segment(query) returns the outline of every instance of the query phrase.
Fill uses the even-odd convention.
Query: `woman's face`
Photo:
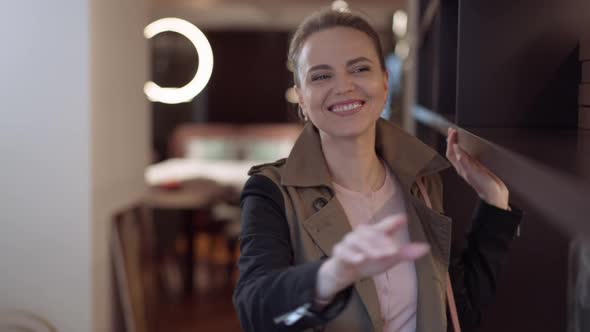
[[[381,68],[377,52],[369,36],[363,32],[355,29],[343,27],[335,27],[312,34],[305,42],[301,50],[298,61],[298,71],[299,85],[296,89],[302,110],[313,124],[322,132],[331,136],[340,137],[357,137],[372,130],[383,109],[387,96],[387,75]]]

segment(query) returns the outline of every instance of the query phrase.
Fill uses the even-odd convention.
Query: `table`
[[[173,210],[180,211],[187,245],[187,253],[184,264],[185,279],[183,285],[185,294],[191,295],[194,285],[194,263],[195,259],[194,242],[197,231],[194,221],[207,219],[207,212],[215,203],[236,197],[247,180],[249,167],[262,162],[254,161],[219,161],[180,159],[170,159],[153,165],[148,166],[145,172],[145,179],[150,188],[145,199],[146,205],[152,209]]]
[[[172,158],[147,167],[145,173],[145,179],[148,184],[152,186],[197,179],[205,179],[212,180],[219,184],[235,187],[236,189],[241,190],[248,178],[248,171],[252,166],[268,162],[269,161],[245,160],[201,160],[181,158]]]

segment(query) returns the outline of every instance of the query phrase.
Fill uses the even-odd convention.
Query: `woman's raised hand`
[[[410,243],[399,247],[393,240],[393,236],[401,227],[407,223],[407,218],[405,214],[399,214],[385,218],[376,224],[361,225],[346,235],[339,243],[334,246],[332,255],[321,267],[319,271],[316,292],[317,297],[323,301],[331,298],[337,293],[357,281],[367,277],[375,276],[388,270],[398,263],[406,261],[413,261],[429,252],[429,245],[422,243]]]
[[[508,200],[509,202],[509,192],[503,181],[494,174],[480,162],[460,147],[458,143],[458,134],[457,130],[453,128],[449,128],[447,142],[446,156],[457,172],[477,193],[480,198],[489,204],[505,210],[509,209]]]

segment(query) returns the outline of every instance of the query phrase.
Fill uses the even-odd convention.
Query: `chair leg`
[[[233,274],[236,264],[236,262],[234,258],[235,256],[234,254],[237,246],[238,240],[237,238],[227,238],[227,247],[229,255],[229,259],[226,267],[227,279],[228,284],[232,284],[233,280]]]
[[[184,291],[186,296],[189,297],[191,296],[194,289],[194,280],[195,258],[196,255],[194,245],[194,238],[196,234],[195,230],[194,221],[194,216],[193,211],[187,210],[183,212],[184,216],[185,228],[185,233],[187,246],[187,250],[185,258],[185,270]]]

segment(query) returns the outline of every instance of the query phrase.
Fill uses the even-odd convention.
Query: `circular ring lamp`
[[[160,102],[168,104],[176,104],[192,101],[206,86],[211,76],[213,69],[213,53],[210,45],[206,37],[201,30],[192,24],[184,20],[177,18],[163,18],[149,24],[144,30],[145,37],[149,39],[163,32],[175,32],[181,34],[193,44],[197,52],[199,64],[195,75],[191,81],[180,88],[162,87],[151,81],[147,82],[144,86],[144,91],[149,100],[153,102]]]

